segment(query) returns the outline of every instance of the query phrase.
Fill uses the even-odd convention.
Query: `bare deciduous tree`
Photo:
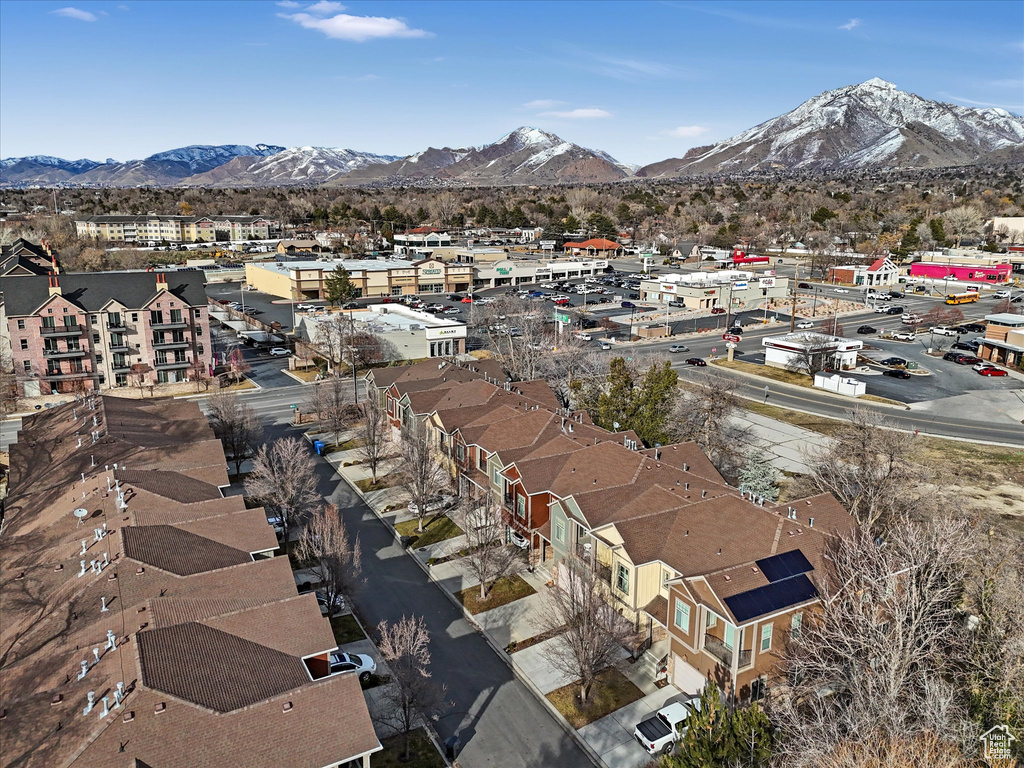
[[[546,658],[555,669],[580,682],[580,702],[585,706],[598,673],[614,662],[618,648],[633,645],[635,638],[634,628],[614,610],[610,603],[609,585],[597,575],[592,564],[570,555],[559,566],[559,584],[548,592],[548,600],[539,621],[545,631],[558,632],[557,641],[548,647]]]
[[[378,469],[385,458],[390,447],[390,422],[385,408],[381,403],[376,392],[369,392],[366,400],[361,406],[362,420],[357,429],[357,435],[361,442],[357,450],[371,470],[373,482],[376,482]]]
[[[483,601],[495,581],[518,572],[525,566],[523,553],[505,542],[505,527],[501,507],[492,493],[485,493],[479,498],[464,496],[455,515],[456,522],[466,535],[467,541],[466,549],[468,553],[462,561],[470,572],[479,580],[479,599]]]
[[[408,492],[415,507],[418,520],[417,532],[423,533],[424,521],[428,513],[427,509],[449,485],[450,479],[448,472],[442,467],[423,433],[422,428],[413,428],[403,436],[401,453],[402,463],[399,473],[399,482]]]
[[[784,676],[774,696],[773,710],[786,736],[783,752],[784,764],[799,768],[822,765],[822,760],[847,740],[861,740],[865,733],[893,739],[931,732],[965,745],[977,736],[966,719],[964,700],[952,681],[959,662],[955,653],[967,628],[958,607],[971,550],[969,525],[962,519],[934,518],[922,524],[899,518],[880,539],[863,528],[831,541],[820,580],[821,608],[802,623],[799,633],[791,636],[780,651]]]
[[[476,314],[475,322],[485,331],[488,341],[488,349],[506,372],[515,380],[532,380],[538,378],[542,359],[551,352],[552,338],[545,328],[543,315],[535,304],[527,300],[510,297],[504,297],[484,307]]]
[[[441,192],[434,197],[431,206],[432,211],[442,228],[448,228],[458,210],[460,203],[458,198],[453,192],[445,190]]]
[[[314,382],[309,388],[303,403],[303,407],[306,412],[312,413],[316,416],[318,424],[318,429],[323,429],[325,418],[330,406],[330,399],[327,388],[324,385]]]
[[[296,553],[298,561],[309,563],[309,569],[318,580],[318,589],[324,594],[331,616],[344,597],[350,597],[362,583],[361,566],[361,550],[358,537],[351,539],[337,507],[332,504],[326,504],[315,511],[299,538]]]
[[[956,247],[960,247],[961,242],[966,236],[980,231],[983,221],[983,217],[980,210],[973,205],[965,205],[949,210],[942,214],[942,218],[949,229],[949,234],[953,235]]]
[[[580,222],[585,222],[590,214],[596,210],[598,205],[599,199],[597,192],[592,189],[583,187],[585,188],[573,188],[567,191],[565,195],[565,199],[569,209],[569,213]]]
[[[740,407],[739,382],[719,375],[709,375],[693,382],[687,382],[676,402],[672,416],[668,421],[671,440],[678,442],[696,442],[720,472],[731,475],[738,471],[744,462],[743,444],[746,439],[745,430],[734,421]]]
[[[788,370],[797,373],[807,374],[812,378],[819,372],[829,367],[834,361],[834,353],[833,349],[824,333],[832,335],[840,335],[834,332],[838,330],[837,323],[826,320],[822,326],[822,332],[804,332],[805,343],[793,353],[788,366]]]
[[[902,513],[921,512],[933,506],[935,492],[924,489],[928,474],[925,468],[912,462],[914,435],[890,428],[886,421],[866,411],[859,409],[852,412],[849,422],[824,446],[810,452],[808,458],[809,472],[804,480],[813,492],[833,494],[861,526],[872,528],[890,518],[899,517]]]
[[[0,345],[0,419],[5,418],[9,413],[13,412],[18,393],[17,388],[17,381],[12,353],[5,345]]]
[[[430,671],[429,633],[422,617],[404,617],[393,625],[383,620],[377,627],[379,635],[378,648],[391,674],[390,684],[384,688],[382,717],[404,735],[405,759],[409,758],[410,741],[409,734],[419,723],[427,721],[438,712],[444,699],[445,688],[433,680]]]
[[[234,393],[219,393],[209,398],[209,416],[214,433],[221,441],[227,454],[235,465],[235,475],[240,474],[242,463],[254,455],[262,439],[263,431],[255,412],[246,405],[240,402]]]
[[[269,448],[265,443],[259,450],[254,460],[252,471],[245,481],[246,493],[279,516],[281,520],[284,542],[288,541],[289,529],[312,511],[322,500],[317,490],[317,479],[314,460],[307,446],[295,437],[276,440]]]
[[[580,391],[582,382],[607,374],[608,358],[598,355],[590,345],[571,334],[566,330],[556,342],[552,352],[541,355],[538,365],[539,376],[545,379],[564,407],[573,408],[577,406],[575,394]]]

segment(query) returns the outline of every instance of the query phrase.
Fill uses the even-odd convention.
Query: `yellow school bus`
[[[962,293],[950,294],[946,296],[945,303],[949,305],[954,305],[966,303],[977,302],[978,300],[978,292],[966,292]]]

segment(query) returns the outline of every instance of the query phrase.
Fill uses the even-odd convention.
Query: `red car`
[[[978,373],[983,376],[1008,376],[1007,371],[999,368],[991,367],[987,367],[979,370],[978,369]]]
[[[461,299],[461,303],[466,303],[468,304],[473,303],[474,299],[470,296],[466,296]]]
[[[386,296],[381,298],[381,303],[386,304],[394,303],[394,299],[390,296]]]
[[[724,308],[720,307],[714,307],[710,310],[712,314],[723,314],[727,311]]]

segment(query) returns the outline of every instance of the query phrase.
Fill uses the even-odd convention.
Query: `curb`
[[[565,733],[579,746],[598,768],[608,768],[600,756],[578,733],[526,675],[522,673],[518,666],[511,658],[477,622],[467,610],[433,575],[429,566],[424,563],[407,549],[403,547],[403,552],[417,564],[427,577],[452,604],[461,611],[465,619],[476,632],[481,635],[498,657],[508,665],[517,679],[525,685],[532,695],[542,703]],[[370,504],[361,490],[342,473],[326,458],[322,457],[350,488],[388,529],[397,543],[401,544],[401,537],[389,520],[384,517]]]

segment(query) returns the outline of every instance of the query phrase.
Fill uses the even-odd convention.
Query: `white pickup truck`
[[[638,743],[650,754],[669,754],[672,750],[673,746],[686,732],[685,722],[690,715],[700,710],[700,697],[694,697],[667,705],[650,718],[641,722],[635,727],[634,736]]]

